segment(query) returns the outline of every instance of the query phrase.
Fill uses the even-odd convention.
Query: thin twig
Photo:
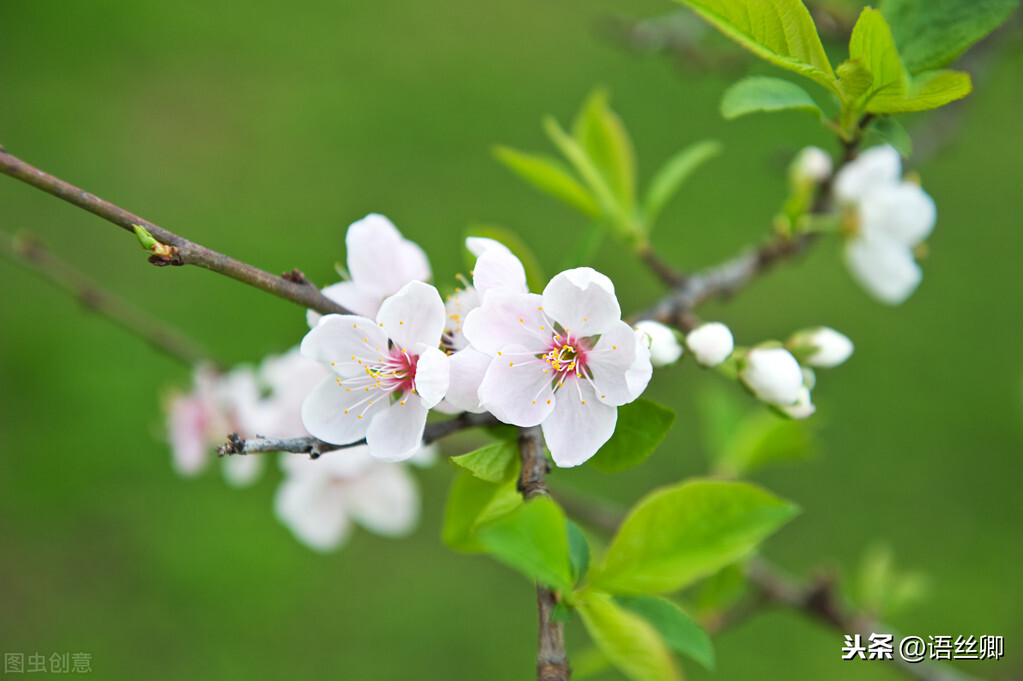
[[[0,232],[0,255],[26,268],[73,296],[85,307],[100,314],[148,343],[161,352],[190,366],[199,363],[211,363],[209,351],[174,327],[136,307],[103,288],[69,264],[53,255],[42,243],[32,237],[20,235],[16,237],[5,232]]]
[[[553,621],[553,613],[558,601],[558,595],[553,591],[537,583],[538,632],[537,681],[568,681],[571,673],[564,642],[563,624]],[[518,487],[523,498],[527,500],[550,495],[546,487],[545,478],[548,468],[540,427],[519,428],[518,444],[521,458],[521,470]]]
[[[149,261],[159,265],[195,265],[224,275],[323,314],[337,313],[348,314],[348,310],[326,297],[310,282],[275,276],[269,273],[193,242],[36,168],[0,149],[0,172],[21,180],[32,186],[90,212],[124,229],[134,235],[134,224],[143,227],[159,242],[171,248],[172,253],[165,255],[152,255]]]
[[[367,444],[365,439],[342,445],[325,442],[314,437],[274,438],[260,436],[244,439],[237,433],[232,433],[227,436],[227,442],[216,449],[218,455],[242,455],[281,452],[305,454],[315,459],[324,453]],[[472,428],[499,425],[499,421],[490,413],[474,414],[465,412],[449,420],[427,424],[424,431],[423,444],[428,444],[460,431]]]

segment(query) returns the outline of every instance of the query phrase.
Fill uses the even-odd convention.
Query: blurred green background
[[[720,138],[727,151],[695,177],[665,215],[653,240],[661,255],[683,267],[707,266],[764,236],[785,192],[782,170],[793,152],[808,142],[835,147],[821,128],[795,113],[723,122],[716,105],[727,84],[745,71],[770,72],[745,58],[728,76],[678,68],[669,58],[631,54],[599,28],[608,16],[646,17],[673,11],[669,2],[370,2],[145,3],[104,0],[86,3],[0,2],[0,142],[14,155],[199,242],[274,272],[299,267],[318,283],[333,282],[347,224],[372,211],[385,213],[431,256],[436,282],[447,285],[462,266],[461,237],[470,221],[491,221],[519,231],[551,275],[586,222],[520,183],[488,156],[492,143],[547,150],[538,120],[550,112],[566,124],[591,87],[604,84],[635,139],[642,181],[673,151],[701,138]],[[359,532],[341,552],[321,557],[299,545],[271,514],[277,468],[249,490],[228,489],[215,471],[196,481],[175,477],[162,433],[161,399],[171,385],[185,386],[190,373],[15,266],[0,260],[0,651],[25,653],[90,652],[96,678],[528,679],[533,675],[536,618],[533,586],[485,558],[454,555],[437,538],[451,467],[443,463],[423,473],[423,525],[410,540],[392,541]],[[803,261],[774,271],[731,303],[704,312],[729,324],[741,342],[754,342],[815,324],[833,325],[853,338],[858,350],[846,366],[822,374],[815,393],[822,446],[810,463],[768,470],[757,481],[803,506],[804,514],[765,544],[764,554],[799,576],[823,565],[850,577],[871,543],[889,541],[899,565],[931,575],[930,598],[891,621],[905,635],[1005,635],[1004,661],[962,663],[964,670],[988,678],[1008,678],[1023,671],[1023,500],[1023,391],[1020,184],[1023,179],[1023,47],[1005,40],[945,148],[917,168],[940,211],[922,286],[905,305],[891,310],[866,298],[841,266],[839,244],[824,241]],[[251,361],[297,344],[306,328],[301,309],[202,270],[150,267],[133,239],[105,222],[7,177],[0,177],[0,225],[7,231],[28,230],[103,283],[197,337],[229,362]],[[772,611],[718,637],[718,679],[895,679],[899,674],[881,663],[840,661],[841,636],[790,613]],[[625,506],[652,487],[708,468],[694,405],[701,389],[719,378],[685,363],[658,373],[649,393],[679,412],[671,437],[646,465],[614,477],[586,469],[554,472],[551,487],[602,494]],[[592,264],[616,280],[624,310],[636,310],[659,294],[658,282],[609,242]],[[583,648],[584,634],[569,626],[570,654]],[[692,678],[712,676],[687,663]]]

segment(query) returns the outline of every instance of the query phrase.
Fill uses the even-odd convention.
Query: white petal
[[[415,280],[424,281],[429,279],[431,275],[429,264],[425,254],[419,246],[403,237],[390,221],[382,215],[372,214],[351,225],[346,235],[347,259],[348,269],[353,281],[365,294],[383,298],[396,293],[407,283]]]
[[[492,249],[483,253],[477,260],[473,270],[473,280],[474,286],[481,296],[491,289],[502,289],[527,293],[528,289],[525,271],[521,262],[511,253],[496,249]]]
[[[754,348],[749,351],[743,368],[739,375],[749,388],[763,401],[778,406],[786,406],[794,404],[798,398],[803,387],[803,374],[798,362],[786,349],[774,347],[767,348]]]
[[[395,402],[375,415],[370,424],[366,434],[367,443],[373,456],[382,461],[403,461],[413,456],[421,445],[428,410],[418,396],[412,395],[406,397],[403,404]]]
[[[828,153],[816,146],[809,146],[802,149],[796,157],[793,163],[793,172],[797,181],[802,182],[820,183],[827,179],[832,173],[832,158]]]
[[[566,381],[557,394],[557,406],[554,411],[542,424],[543,434],[555,464],[561,467],[571,467],[580,465],[593,456],[612,435],[615,429],[617,418],[617,408],[597,400],[590,387],[584,383],[577,386],[574,378]]]
[[[473,286],[462,289],[458,289],[445,299],[445,324],[443,345],[448,349],[456,351],[465,348],[469,344],[463,333],[463,325],[469,312],[479,307],[481,303],[479,294]]]
[[[818,327],[797,335],[794,339],[795,344],[814,348],[813,352],[804,359],[804,363],[812,367],[825,368],[833,368],[845,362],[852,355],[854,348],[852,341],[845,335],[828,327]]]
[[[913,257],[911,250],[903,245],[878,239],[872,240],[860,237],[852,239],[846,244],[845,255],[846,263],[854,277],[871,295],[882,302],[893,305],[901,304],[912,294],[922,279],[922,272]]]
[[[673,330],[658,322],[651,320],[640,320],[634,327],[636,331],[642,335],[647,346],[650,351],[651,362],[654,367],[663,367],[674,363],[683,355],[683,349]]]
[[[728,327],[718,321],[700,325],[686,336],[686,343],[696,359],[703,366],[712,367],[722,363],[731,355],[734,349],[734,339]]]
[[[379,463],[363,477],[345,486],[347,511],[352,519],[370,532],[389,537],[405,536],[413,530],[418,520],[420,509],[419,495],[415,482],[404,465]]]
[[[168,411],[168,438],[172,449],[174,469],[183,476],[193,476],[202,471],[208,463],[210,451],[206,438],[206,408],[203,401],[193,396],[177,395],[172,398]]]
[[[363,368],[355,362],[360,359],[372,359],[380,352],[376,348],[387,348],[387,335],[379,328],[378,324],[367,318],[349,315],[327,315],[305,336],[300,346],[302,355],[329,366],[341,376],[352,376],[362,374]]]
[[[258,480],[262,473],[264,466],[264,455],[232,455],[223,457],[222,472],[225,479],[229,485],[238,488],[250,486]]]
[[[384,301],[377,316],[377,321],[390,338],[400,347],[410,349],[421,343],[431,346],[439,346],[445,323],[445,311],[443,302],[437,290],[431,285],[418,281],[411,281],[395,294]]]
[[[555,401],[551,384],[553,376],[544,370],[549,370],[549,363],[537,359],[522,346],[509,345],[490,363],[479,389],[479,396],[482,407],[491,412],[502,422],[524,427],[539,425],[553,410]]]
[[[933,199],[916,184],[905,182],[894,185],[880,187],[867,193],[859,207],[860,227],[868,239],[874,236],[887,238],[910,247],[915,246],[929,236],[936,222],[936,209]]]
[[[387,396],[374,401],[374,405],[360,404],[367,397],[365,392],[360,390],[349,391],[338,385],[336,377],[327,377],[305,399],[302,406],[302,420],[306,429],[312,435],[322,440],[335,444],[349,444],[364,438],[373,415],[383,410],[388,400]]]
[[[466,237],[466,246],[469,251],[478,258],[487,252],[496,251],[511,254],[511,251],[502,243],[493,239],[482,237]]]
[[[893,185],[899,182],[901,175],[901,159],[898,152],[890,146],[882,145],[864,151],[854,160],[841,169],[835,179],[834,188],[835,194],[840,201],[846,203],[856,203],[862,200],[869,191],[879,186]]]
[[[557,322],[576,336],[588,336],[601,333],[621,318],[621,312],[611,280],[604,275],[588,267],[581,267],[560,273],[549,282],[543,293],[543,302],[544,310],[548,317]]]
[[[329,476],[315,477],[285,478],[277,489],[274,504],[276,516],[294,535],[302,543],[315,550],[325,552],[339,547],[347,537],[350,525],[345,513],[343,499],[340,488],[330,482]]]
[[[815,413],[816,407],[812,404],[811,397],[810,388],[803,387],[800,392],[798,399],[793,405],[780,407],[781,409],[793,419],[805,419]]]
[[[506,345],[517,344],[537,352],[546,352],[554,333],[541,311],[543,304],[542,296],[535,294],[526,294],[498,289],[491,289],[482,305],[469,313],[463,326],[463,334],[476,349],[488,355],[494,356]]]
[[[603,333],[594,348],[587,355],[586,369],[590,374],[596,397],[605,403],[617,406],[633,401],[645,388],[652,372],[649,356],[649,352],[633,331],[626,323],[618,321]]]
[[[436,405],[445,395],[449,387],[449,357],[435,346],[425,347],[421,345],[416,350],[420,352],[416,368],[415,381],[415,389],[423,402],[423,406],[429,409]]]
[[[466,411],[477,413],[484,411],[479,401],[478,391],[491,361],[491,357],[480,352],[470,346],[449,356],[450,376],[450,384],[444,400],[458,411]]]
[[[320,292],[327,298],[343,306],[353,314],[373,319],[376,315],[383,297],[369,293],[359,288],[354,282],[346,281],[327,286]],[[313,310],[307,310],[307,322],[310,328],[314,328],[322,315]]]

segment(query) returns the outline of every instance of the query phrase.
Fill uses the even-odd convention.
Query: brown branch
[[[553,621],[553,613],[558,601],[558,596],[554,591],[537,584],[538,632],[537,681],[569,681],[571,673],[564,642],[563,624]],[[518,487],[524,499],[528,500],[539,497],[550,496],[545,483],[545,476],[549,469],[540,427],[519,428],[518,444],[521,458],[521,469]]]
[[[219,456],[230,455],[242,455],[281,452],[305,454],[315,459],[325,453],[366,444],[366,440],[362,439],[356,442],[342,445],[325,442],[314,437],[274,438],[260,436],[244,439],[237,433],[232,433],[227,436],[227,442],[216,449]],[[429,444],[457,432],[476,427],[499,425],[499,421],[489,413],[475,414],[465,412],[449,420],[427,424],[423,436],[423,444]]]
[[[347,310],[325,296],[312,284],[273,275],[193,242],[36,168],[0,149],[0,171],[117,225],[134,235],[134,224],[143,227],[159,242],[169,247],[168,253],[151,255],[150,261],[159,265],[195,265],[224,275],[323,314],[337,313],[348,314]]]
[[[0,255],[28,269],[74,297],[85,307],[105,317],[165,354],[190,366],[202,362],[211,363],[209,351],[175,328],[107,291],[69,264],[53,255],[44,245],[33,237],[21,236],[16,237],[0,231]]]

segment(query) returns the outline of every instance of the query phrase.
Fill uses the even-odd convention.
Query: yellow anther
[[[551,401],[549,398],[546,402],[548,403],[546,404],[550,404],[551,402]]]
[[[348,413],[348,409],[345,409],[344,412],[346,414]]]
[[[581,402],[582,405],[585,405],[587,401],[583,400]]]
[[[515,365],[514,364],[513,362],[509,362],[509,366],[511,367]]]
[[[403,321],[399,321],[399,325],[403,325],[404,323]]]
[[[519,319],[520,323],[524,323],[524,319],[522,318]]]

